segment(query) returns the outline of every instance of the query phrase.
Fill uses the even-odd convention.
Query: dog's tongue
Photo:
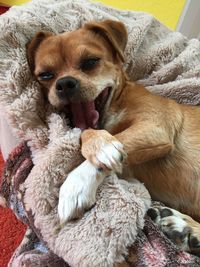
[[[71,103],[70,106],[71,111],[72,115],[72,119],[74,126],[79,128],[83,130],[89,128],[96,128],[99,117],[99,113],[95,110],[95,106],[94,101],[90,102],[81,102]]]

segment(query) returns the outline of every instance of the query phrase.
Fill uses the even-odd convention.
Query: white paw
[[[125,156],[125,154],[123,150],[123,146],[120,142],[116,141],[114,141],[109,144],[104,145],[96,156],[98,161],[104,164],[107,168],[115,171],[121,173],[122,171],[122,163]]]
[[[103,180],[106,174],[103,172],[99,172],[90,162],[86,160],[69,174],[60,189],[59,198],[58,209],[58,213],[60,220],[61,224],[65,222],[75,218],[79,218],[84,212],[84,211],[88,209],[95,204],[96,200],[96,192],[98,187]]]

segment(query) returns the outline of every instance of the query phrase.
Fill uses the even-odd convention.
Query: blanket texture
[[[81,1],[73,0],[37,0],[20,7],[13,7],[4,15],[0,19],[0,101],[7,111],[13,131],[22,140],[26,140],[31,153],[33,165],[30,169],[20,165],[16,166],[18,174],[23,168],[27,176],[22,183],[20,182],[19,192],[11,189],[11,194],[6,194],[10,202],[17,203],[23,211],[27,223],[43,242],[56,262],[60,257],[71,266],[132,266],[135,254],[139,254],[138,250],[132,254],[130,249],[144,225],[144,215],[150,204],[150,197],[144,186],[135,180],[131,183],[118,179],[116,175],[112,175],[103,183],[98,192],[96,205],[79,220],[66,224],[64,228],[60,228],[57,212],[58,193],[61,185],[70,171],[83,161],[80,151],[80,129],[70,129],[64,114],[59,114],[44,102],[42,96],[39,85],[30,74],[26,58],[25,45],[33,36],[37,32],[43,30],[57,33],[77,29],[86,22],[93,20],[116,19],[124,22],[128,30],[129,36],[128,44],[125,53],[125,68],[132,80],[138,80],[154,93],[161,94],[175,99],[179,102],[197,105],[200,100],[199,94],[200,82],[200,44],[198,40],[188,40],[179,33],[170,31],[150,15],[138,12],[120,11],[98,4],[91,3],[86,0]],[[169,258],[165,261],[157,257],[159,264],[149,265],[140,260],[136,266],[167,266]],[[7,178],[8,186],[15,186]]]
[[[13,151],[7,161],[4,173],[4,178],[2,188],[4,197],[9,200],[10,205],[20,220],[29,225],[29,227],[23,240],[10,261],[9,266],[30,266],[34,267],[38,266],[42,267],[47,266],[56,267],[69,266],[64,260],[56,255],[48,248],[48,244],[43,241],[40,231],[34,225],[34,221],[33,217],[29,216],[29,221],[27,221],[27,215],[23,207],[23,193],[20,188],[23,183],[30,172],[33,166],[31,158],[31,153],[26,143],[23,143]],[[200,259],[179,250],[170,242],[150,219],[146,216],[144,228],[139,230],[137,238],[134,244],[130,246],[126,257],[126,261],[119,263],[115,263],[114,266],[119,266],[125,267],[132,266],[150,267],[179,266],[189,266],[193,267],[200,266]],[[98,266],[106,266],[105,264],[98,263]],[[92,262],[86,266],[93,266]],[[159,205],[156,201],[153,205]],[[7,184],[9,180],[12,185]],[[107,266],[113,266],[113,264],[111,264]],[[22,196],[17,198],[18,195]]]

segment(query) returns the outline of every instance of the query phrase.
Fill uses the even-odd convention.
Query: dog
[[[85,161],[68,175],[60,190],[58,212],[62,222],[79,217],[82,212],[95,204],[96,192],[98,187],[110,172],[121,173],[121,177],[128,179],[136,177],[145,185],[154,200],[160,201],[170,207],[153,207],[147,212],[152,218],[171,239],[183,249],[197,254],[200,253],[200,226],[198,222],[200,215],[200,108],[178,104],[173,100],[152,94],[142,86],[130,81],[123,69],[124,59],[124,52],[128,37],[127,31],[123,23],[117,21],[108,20],[101,22],[88,22],[81,28],[71,32],[65,32],[57,35],[47,32],[38,32],[27,45],[27,58],[31,71],[40,84],[44,93],[50,104],[59,110],[65,112],[70,119],[72,127],[77,127],[82,130],[81,139],[81,151]]]

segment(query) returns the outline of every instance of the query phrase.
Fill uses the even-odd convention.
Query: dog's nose
[[[56,84],[56,93],[58,97],[62,99],[65,98],[69,98],[74,96],[80,89],[80,82],[76,79],[74,77],[68,76],[66,77],[64,77],[58,80]]]

